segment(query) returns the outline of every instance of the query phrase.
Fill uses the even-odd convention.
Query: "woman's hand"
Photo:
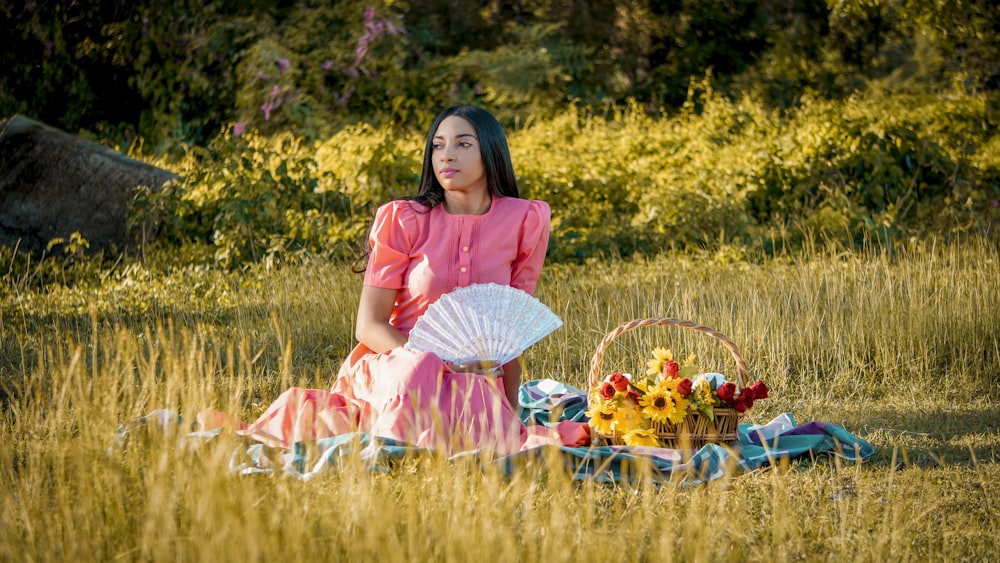
[[[503,366],[491,361],[485,361],[475,360],[461,364],[454,364],[450,362],[446,362],[450,369],[459,373],[469,373],[486,376],[499,377],[503,376]]]

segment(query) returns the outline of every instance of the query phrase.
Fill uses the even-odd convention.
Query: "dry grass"
[[[799,460],[697,486],[603,485],[570,481],[559,469],[541,464],[507,477],[470,463],[428,458],[409,460],[387,473],[367,473],[356,459],[309,482],[269,475],[237,477],[228,470],[230,456],[246,447],[232,435],[202,443],[178,435],[154,435],[123,450],[112,446],[117,425],[156,408],[170,408],[187,417],[212,406],[252,419],[288,384],[328,386],[351,342],[353,312],[360,281],[342,266],[320,263],[228,276],[191,270],[158,276],[138,269],[107,276],[90,288],[53,286],[37,291],[11,283],[2,294],[0,360],[0,560],[342,560],[696,560],[997,560],[1000,430],[999,247],[982,239],[947,243],[924,242],[890,253],[815,249],[801,256],[753,261],[717,254],[548,268],[537,295],[563,317],[565,326],[528,352],[528,378],[550,377],[584,387],[591,353],[603,335],[622,321],[653,316],[678,316],[713,326],[737,341],[753,373],[772,386],[772,397],[754,407],[755,422],[789,410],[799,421],[820,420],[840,424],[877,446],[875,458],[857,466],[829,458]],[[733,359],[709,338],[670,327],[655,327],[624,334],[608,352],[602,367],[637,371],[651,345],[697,352],[704,363],[731,373]]]

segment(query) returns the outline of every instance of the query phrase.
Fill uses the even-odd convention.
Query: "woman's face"
[[[479,140],[475,130],[471,123],[462,117],[449,116],[441,122],[432,140],[432,163],[437,180],[447,192],[464,192],[470,195],[478,191],[487,192],[488,188]]]

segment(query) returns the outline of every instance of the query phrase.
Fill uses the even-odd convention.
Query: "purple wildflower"
[[[356,50],[356,63],[360,62],[366,54],[368,49],[368,45],[372,37],[367,33],[358,40],[358,46]]]
[[[271,116],[271,112],[281,106],[283,102],[278,96],[280,92],[280,89],[276,84],[272,90],[269,100],[259,107],[264,113],[264,117],[265,121],[269,121]]]
[[[342,94],[334,96],[338,104],[341,108],[345,107],[347,102],[351,97],[353,93],[354,89],[354,85],[349,85]]]
[[[373,7],[369,6],[365,10],[363,20],[366,30],[363,36],[359,38],[357,47],[355,65],[359,64],[366,55],[371,42],[381,36],[388,35],[394,35],[403,32],[387,19],[383,18],[375,19],[375,11]]]

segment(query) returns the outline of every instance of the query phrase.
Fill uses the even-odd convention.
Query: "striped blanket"
[[[566,447],[543,445],[498,458],[490,452],[478,451],[464,452],[454,457],[469,459],[511,473],[527,467],[552,467],[553,461],[575,479],[613,482],[639,479],[666,482],[698,483],[718,479],[726,475],[756,469],[781,459],[812,458],[821,454],[831,454],[850,461],[864,461],[874,454],[874,446],[839,426],[821,422],[797,424],[792,413],[783,413],[764,425],[740,424],[737,442],[729,444],[708,444],[695,451],[651,447],[617,446]],[[422,452],[410,444],[359,433],[351,433],[299,444],[288,450],[277,451],[255,442],[232,456],[230,467],[236,473],[246,474],[279,472],[305,480],[341,468],[344,460],[358,456],[370,471],[388,471],[405,457]],[[555,425],[564,420],[586,422],[586,393],[549,378],[523,383],[519,393],[522,420],[527,424]],[[166,411],[155,411],[139,421],[145,426],[176,426],[181,420],[176,414]],[[217,436],[221,429],[189,433],[184,438],[205,441]],[[119,429],[118,442],[122,442],[135,427],[135,421]]]

